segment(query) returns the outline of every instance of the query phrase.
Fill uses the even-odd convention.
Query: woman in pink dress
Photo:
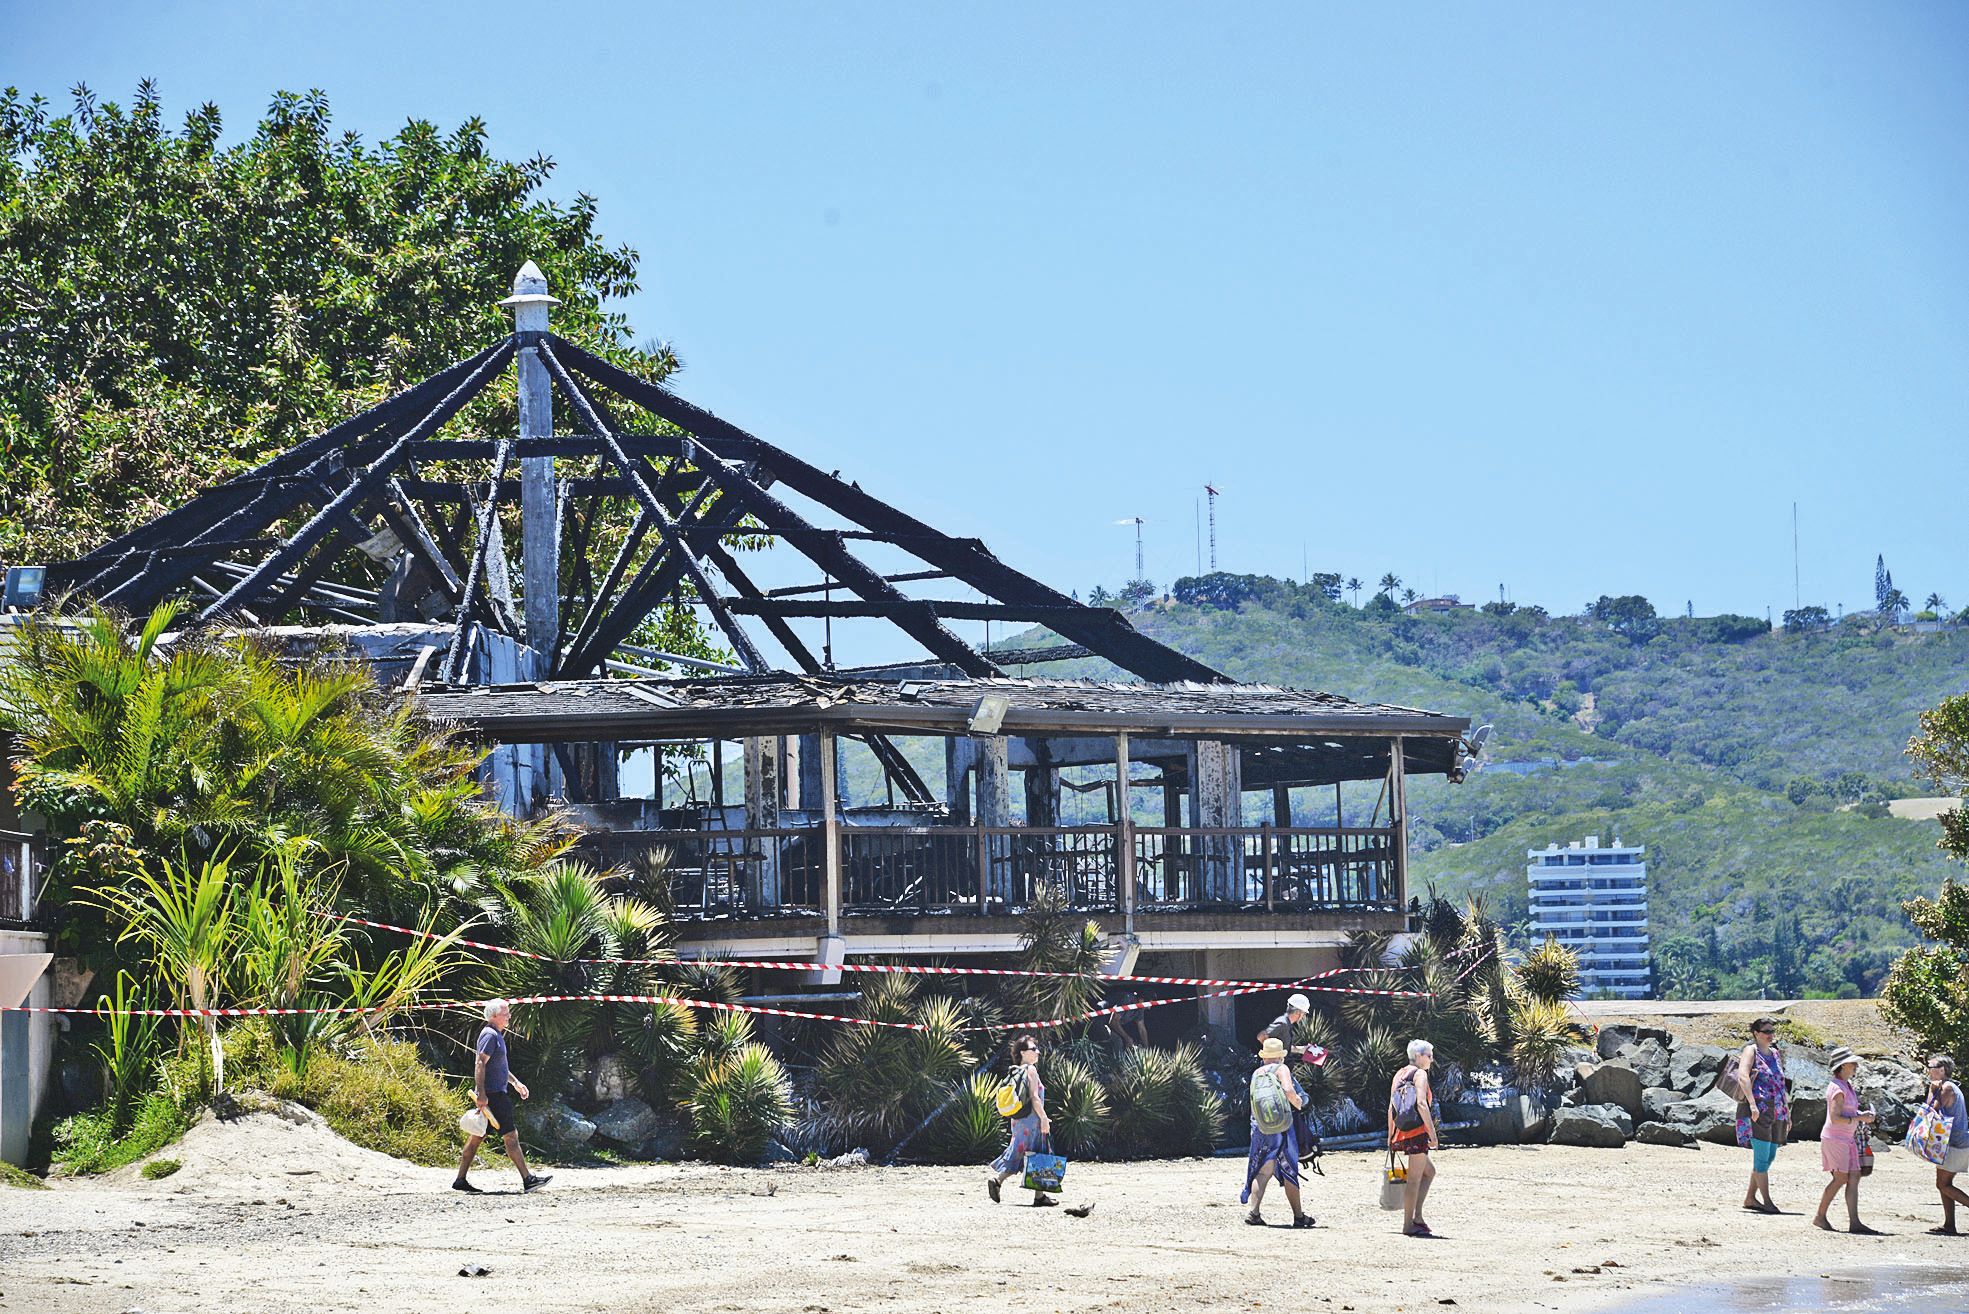
[[[1826,1214],[1835,1196],[1844,1190],[1850,1234],[1882,1235],[1859,1220],[1858,1198],[1862,1164],[1858,1136],[1859,1129],[1874,1122],[1876,1115],[1862,1107],[1851,1082],[1859,1061],[1850,1048],[1840,1047],[1828,1059],[1833,1078],[1826,1091],[1826,1121],[1821,1137],[1822,1162],[1831,1179],[1822,1195],[1813,1226],[1829,1231],[1833,1230]]]

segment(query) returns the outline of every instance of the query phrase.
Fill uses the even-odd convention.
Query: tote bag
[[[1403,1208],[1407,1171],[1405,1164],[1398,1163],[1393,1152],[1389,1151],[1381,1178],[1379,1202],[1381,1210],[1398,1211]]]
[[[1904,1143],[1922,1160],[1932,1165],[1941,1165],[1949,1153],[1950,1124],[1934,1101],[1930,1101],[1922,1106],[1911,1121]]]
[[[1023,1188],[1037,1192],[1054,1193],[1060,1192],[1068,1163],[1065,1158],[1051,1153],[1050,1137],[1041,1139],[1042,1150],[1028,1152],[1024,1160]]]

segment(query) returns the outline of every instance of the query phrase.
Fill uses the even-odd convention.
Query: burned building
[[[1047,887],[1103,926],[1116,964],[1190,975],[1297,978],[1327,966],[1350,931],[1405,927],[1407,778],[1418,773],[1459,778],[1470,751],[1462,718],[1237,681],[1138,632],[1118,610],[1084,605],[1004,563],[977,539],[952,536],[548,329],[552,296],[531,264],[515,280],[513,335],[80,559],[47,566],[49,594],[143,610],[172,595],[196,599],[199,621],[268,630],[296,650],[333,641],[368,657],[382,682],[486,745],[485,788],[516,814],[566,805],[589,830],[583,846],[608,863],[659,854],[669,875],[683,952],[838,963],[851,954],[998,954],[1017,944],[1016,913]],[[678,606],[702,616],[729,658],[661,649],[651,620]],[[459,417],[508,370],[517,373],[516,431],[489,434]],[[836,629],[884,628],[901,659],[885,666],[837,666]],[[970,642],[955,627],[980,622],[1049,636],[1016,650]],[[754,579],[769,557],[803,560],[811,577],[771,588]],[[1037,675],[1070,660],[1102,678]]]

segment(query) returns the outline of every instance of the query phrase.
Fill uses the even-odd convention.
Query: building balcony
[[[1001,916],[1022,911],[1047,887],[1059,891],[1072,911],[1119,914],[1235,910],[1249,912],[1403,912],[1403,896],[1395,865],[1400,833],[1392,828],[1182,828],[1109,825],[1058,827],[836,825],[833,864],[829,862],[829,828],[816,826],[768,830],[594,831],[583,837],[583,851],[609,866],[658,854],[670,879],[674,915],[681,921],[812,917]]]

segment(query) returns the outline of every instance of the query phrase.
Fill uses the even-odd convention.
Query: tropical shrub
[[[771,1137],[793,1116],[793,1105],[788,1077],[779,1062],[764,1045],[755,1042],[745,1044],[726,1056],[707,1061],[700,1069],[685,1105],[691,1146],[700,1156],[720,1162],[739,1164],[759,1162]]]
[[[1111,1102],[1095,1072],[1087,1064],[1057,1051],[1041,1058],[1041,1072],[1046,1092],[1045,1100],[1052,1130],[1052,1139],[1057,1152],[1071,1157],[1092,1158],[1100,1156],[1114,1124]]]
[[[1891,969],[1881,995],[1883,1017],[1914,1034],[1925,1050],[1948,1054],[1961,1066],[1969,1063],[1969,888],[1945,880],[1935,899],[1915,898],[1904,905],[1908,917],[1930,942],[1905,951]]]
[[[903,974],[874,974],[862,987],[859,1015],[872,1021],[915,1023],[923,1029],[844,1025],[824,1049],[817,1070],[817,1087],[829,1109],[871,1149],[886,1150],[915,1129],[975,1067],[977,1059],[970,1046],[970,1015],[960,1003],[944,995],[924,996],[920,977]]]
[[[1225,1118],[1222,1101],[1205,1080],[1196,1048],[1185,1046],[1172,1051],[1149,1047],[1130,1048],[1118,1058],[1107,1090],[1113,1120],[1107,1142],[1107,1153],[1116,1158],[1182,1157],[1210,1153],[1221,1135]]]
[[[956,1084],[943,1111],[936,1116],[920,1143],[923,1162],[954,1164],[979,1164],[994,1158],[1007,1140],[1006,1121],[996,1110],[995,1095],[1002,1078],[988,1071],[977,1071]],[[1055,1144],[1060,1144],[1060,1128],[1055,1114]],[[1050,1088],[1048,1101],[1049,1111],[1052,1103]]]

